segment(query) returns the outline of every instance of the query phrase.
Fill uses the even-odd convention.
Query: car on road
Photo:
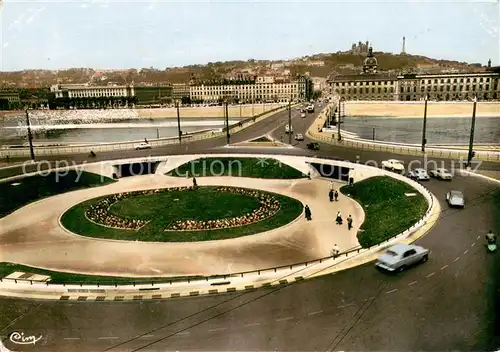
[[[412,170],[408,173],[408,177],[414,180],[421,181],[425,181],[430,179],[430,178],[426,170],[422,168],[417,168],[413,170]]]
[[[301,116],[300,114],[301,118],[306,118],[306,113],[305,112],[301,112]]]
[[[314,113],[315,109],[315,108],[314,104],[312,104],[307,107],[307,112],[310,113]]]
[[[391,159],[383,161],[382,161],[381,165],[383,169],[387,169],[392,171],[401,172],[401,173],[404,172],[405,168],[402,161],[395,159]]]
[[[303,134],[299,133],[298,132],[295,136],[295,140],[299,141],[303,141],[304,139],[304,138]]]
[[[434,177],[440,180],[452,180],[452,175],[447,169],[443,168],[438,168],[430,171],[430,176],[433,177]]]
[[[320,148],[319,144],[314,142],[310,143],[309,143],[305,146],[309,149],[314,150],[319,150]]]
[[[287,124],[285,127],[285,133],[293,133],[293,126]]]
[[[429,250],[423,247],[411,244],[396,244],[388,249],[385,253],[380,256],[375,263],[376,267],[391,272],[399,272],[403,271],[409,267],[418,263],[425,262],[428,260]]]
[[[150,144],[145,142],[142,142],[136,145],[135,146],[135,150],[151,149],[152,148]]]
[[[446,200],[448,204],[450,207],[454,207],[463,208],[465,205],[465,199],[464,194],[460,191],[456,190],[452,190],[446,193]]]

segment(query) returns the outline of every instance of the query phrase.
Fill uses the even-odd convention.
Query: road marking
[[[429,278],[433,276],[434,274],[435,276],[435,272],[434,272],[430,273],[430,274],[425,277],[428,278]]]
[[[209,329],[208,332],[222,331],[228,329],[226,328],[216,328],[212,329]]]
[[[480,236],[477,236],[477,240],[481,239],[480,238]]]
[[[417,283],[417,281],[414,281],[408,284],[408,286],[409,286],[413,285]]]
[[[461,258],[459,257],[455,258],[456,259],[452,262],[455,262],[459,260]]]
[[[185,335],[183,336],[188,335],[191,333],[188,331],[184,331],[186,332],[179,332],[174,335]]]
[[[66,337],[68,338],[64,338],[64,340],[78,340],[81,338],[77,337]]]
[[[392,289],[394,290],[387,291],[386,294],[388,294],[398,291],[398,289]]]
[[[143,336],[139,337],[141,338],[152,338],[155,336],[153,335],[145,335]]]
[[[118,337],[100,337],[97,339],[103,340],[114,339],[118,339]]]
[[[472,243],[471,247],[474,247],[476,243],[474,243],[476,242]]]
[[[468,250],[465,250],[463,254],[467,254],[468,252]]]
[[[443,268],[442,266],[440,270],[443,270],[447,268],[448,266],[449,265],[444,265]]]
[[[351,306],[354,304],[352,303],[349,304],[336,307],[338,308],[342,308],[346,307]]]
[[[316,311],[308,313],[308,316],[319,314],[323,312],[322,310],[318,310],[320,311]]]
[[[258,326],[261,324],[258,322],[254,323],[252,323],[244,325],[246,327]]]
[[[280,322],[281,321],[290,320],[294,318],[295,317],[289,316],[291,317],[279,318],[274,321]]]

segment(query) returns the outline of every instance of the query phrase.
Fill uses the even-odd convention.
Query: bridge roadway
[[[499,185],[474,177],[457,176],[451,183],[430,180],[428,187],[442,202],[443,211],[437,225],[417,243],[432,249],[431,257],[427,263],[396,276],[380,273],[369,264],[347,271],[278,288],[216,296],[148,302],[98,303],[41,302],[4,298],[0,299],[0,333],[2,337],[14,331],[22,331],[26,335],[42,335],[42,340],[35,345],[23,346],[5,343],[10,350],[37,351],[96,351],[271,350],[286,351],[411,350],[491,350],[499,346],[498,327],[494,312],[499,309],[495,299],[499,284],[492,279],[498,272],[498,259],[485,253],[482,236],[494,225],[493,203],[489,196]],[[382,153],[352,151],[321,145],[321,151],[314,153],[300,149],[265,150],[266,152],[337,157],[353,160],[382,160],[392,156]],[[233,138],[233,142],[241,141],[279,127],[275,133],[278,137],[287,121],[283,112]],[[226,142],[219,139],[151,152],[152,154],[205,152]],[[443,200],[444,193],[451,188],[463,189],[470,201],[464,210],[449,210]],[[295,132],[304,132],[314,118],[310,115],[307,119],[294,118]],[[118,158],[148,154],[132,151],[100,156]],[[221,148],[214,151],[250,152],[236,148]],[[498,169],[498,165],[483,163],[481,169]],[[74,160],[84,161],[84,156],[73,156]],[[397,156],[407,162],[411,159]]]

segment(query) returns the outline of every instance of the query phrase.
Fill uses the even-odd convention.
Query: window
[[[439,87],[441,92],[443,91],[443,86],[441,86]]]
[[[414,87],[413,92],[416,93],[417,89],[417,87]]]
[[[453,83],[457,83],[457,79],[455,78],[453,81]]]
[[[379,95],[381,92],[381,88],[379,86],[378,91]]]
[[[425,88],[426,87],[421,86],[421,92],[424,92]]]
[[[401,94],[402,93],[404,93],[404,89],[402,86],[400,89]]]

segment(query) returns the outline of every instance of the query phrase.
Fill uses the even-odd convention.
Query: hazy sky
[[[369,2],[337,1],[157,1],[137,0],[133,1],[35,0],[4,0],[1,10],[1,45],[0,70],[9,71],[30,68],[45,68],[52,69],[74,67],[110,68],[149,67],[161,68],[235,59],[285,59],[316,53],[349,49],[353,42],[369,40],[377,51],[401,52],[402,37],[406,36],[407,53],[486,64],[489,57],[496,66],[500,61],[499,29],[500,25],[500,6],[498,1],[373,1]]]

